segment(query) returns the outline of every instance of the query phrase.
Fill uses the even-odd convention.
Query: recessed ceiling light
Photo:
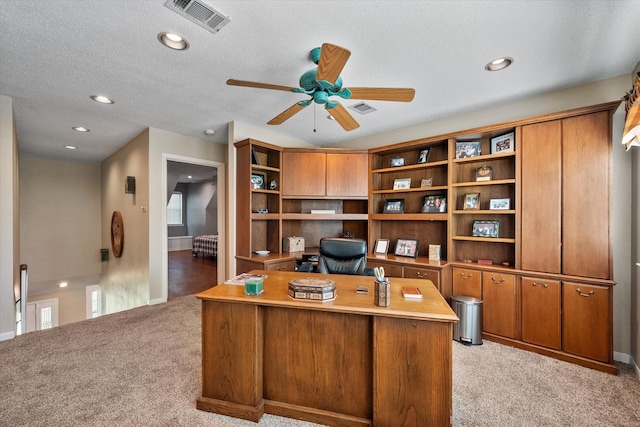
[[[68,282],[62,282],[58,284],[59,289],[60,288],[64,288],[68,286]]]
[[[489,62],[486,66],[485,64],[485,69],[488,71],[496,71],[501,70],[509,66],[513,63],[513,58],[507,57],[502,57]]]
[[[78,147],[70,145],[65,145],[64,148],[71,150],[76,150]]]
[[[158,34],[158,38],[161,43],[166,46],[172,49],[177,50],[184,50],[188,49],[189,45],[187,41],[177,34],[173,33],[162,32]]]
[[[192,176],[190,175],[187,176],[188,179],[192,179]]]
[[[97,102],[104,104],[112,104],[115,102],[109,98],[105,96],[99,95],[91,95],[90,98]]]
[[[79,132],[89,132],[90,130],[81,126],[77,126],[79,127],[73,127],[72,129]]]
[[[204,132],[205,135],[209,136],[213,136],[215,134],[215,130],[213,129],[206,129]]]

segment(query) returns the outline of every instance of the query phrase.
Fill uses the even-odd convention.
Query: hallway
[[[196,257],[192,256],[192,250],[168,251],[168,299],[172,299],[177,297],[194,294],[210,288],[217,284],[217,259],[209,256],[200,256]]]

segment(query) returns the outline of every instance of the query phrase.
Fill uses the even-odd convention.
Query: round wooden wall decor
[[[119,211],[114,211],[112,215],[111,224],[111,244],[113,253],[116,258],[121,257],[123,249],[124,243],[124,230],[122,217]]]

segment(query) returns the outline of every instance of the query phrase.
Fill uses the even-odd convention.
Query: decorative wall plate
[[[118,258],[122,256],[122,254],[124,243],[124,230],[122,217],[119,211],[114,211],[112,215],[111,224],[111,244],[114,257]]]

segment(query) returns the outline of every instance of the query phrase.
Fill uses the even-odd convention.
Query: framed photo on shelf
[[[375,254],[387,254],[388,252],[389,245],[390,241],[387,239],[376,239],[376,240],[373,252]]]
[[[476,182],[485,181],[490,181],[492,178],[492,174],[493,170],[491,166],[485,165],[482,166],[477,168],[476,167],[475,173],[476,171]]]
[[[471,157],[475,157],[481,155],[481,142],[477,141],[478,142],[456,142],[456,159],[466,158]]]
[[[383,213],[386,214],[404,214],[404,199],[389,199],[385,201]]]
[[[417,164],[421,164],[429,162],[428,161],[428,159],[430,150],[429,148],[425,148],[427,149],[420,150],[417,160]]]
[[[391,159],[390,164],[391,167],[395,167],[404,166],[405,164],[405,159],[402,157],[395,157]]]
[[[508,152],[513,152],[515,149],[515,136],[514,131],[506,134],[491,138],[491,154],[501,153]]]
[[[490,199],[490,210],[509,210],[510,208],[510,201],[509,197],[504,199]]]
[[[252,173],[251,178],[251,188],[254,189],[265,189],[265,176],[262,174]]]
[[[433,178],[431,177],[429,178],[423,178],[421,181],[421,188],[427,188],[431,187],[433,182]]]
[[[393,190],[397,190],[408,189],[410,188],[411,180],[411,178],[401,178],[399,179],[395,179],[394,181]]]
[[[447,211],[446,202],[446,196],[442,195],[427,195],[423,197],[422,213],[443,213]]]
[[[413,258],[417,257],[418,251],[418,240],[410,239],[397,239],[394,255],[398,256],[413,257]]]
[[[463,210],[479,210],[480,208],[480,193],[468,193],[464,195],[464,199]]]
[[[252,164],[257,165],[259,165],[259,163],[257,155],[255,148],[255,147],[252,146],[251,148],[252,158]]]
[[[499,221],[474,220],[472,228],[472,237],[480,237],[499,238]]]

